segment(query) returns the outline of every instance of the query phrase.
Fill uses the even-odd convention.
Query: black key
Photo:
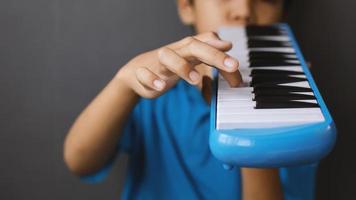
[[[257,75],[264,76],[271,76],[286,75],[284,76],[291,75],[304,75],[304,72],[297,71],[283,70],[275,70],[263,69],[259,69],[257,68],[252,70],[250,76],[252,76],[252,77]]]
[[[295,66],[300,66],[300,63],[294,63],[288,62],[284,60],[279,61],[271,60],[265,60],[261,61],[250,61],[250,66],[251,68],[256,67],[274,67]]]
[[[255,98],[254,96],[253,101],[284,101],[301,100],[316,100],[315,96],[313,95],[298,94],[290,93],[285,93],[284,95],[280,94],[281,95],[256,95],[255,93]]]
[[[283,30],[277,27],[267,26],[250,26],[246,27],[246,34],[249,36],[275,36],[286,35],[286,32]]]
[[[265,30],[267,31],[261,31],[257,32],[256,30],[256,32],[252,31],[247,31],[246,33],[249,38],[252,38],[264,36],[282,36],[287,35],[286,33],[278,30],[267,30],[269,31]]]
[[[246,26],[246,29],[251,30],[252,32],[252,30],[256,31],[267,30],[280,30],[282,29],[278,26],[274,25],[250,25]]]
[[[312,103],[296,101],[277,101],[273,102],[269,101],[256,101],[256,109],[276,109],[295,108],[309,108],[318,107],[320,106],[316,103]]]
[[[257,31],[264,30],[278,30],[282,29],[278,26],[274,25],[249,25],[245,27],[247,28],[245,29]]]
[[[263,59],[280,58],[297,58],[296,54],[292,53],[275,52],[271,52],[255,51],[251,51],[253,52],[249,52],[249,58],[254,59]]]
[[[255,48],[272,47],[292,47],[291,43],[287,42],[278,41],[266,40],[261,40],[253,39],[248,41],[248,47],[251,48]]]
[[[267,56],[263,55],[251,55],[253,56],[248,56],[249,60],[298,60],[298,58],[294,56],[293,58],[293,56],[283,55],[275,55],[271,56],[265,55]],[[292,53],[291,55],[293,55]]]
[[[311,88],[298,87],[294,86],[285,86],[275,85],[271,85],[269,86],[258,86],[254,87],[253,92],[253,93],[257,94],[258,93],[264,94],[262,93],[271,93],[276,92],[274,93],[287,92],[313,92]]]
[[[258,49],[250,48],[252,49],[248,49],[249,55],[252,55],[249,57],[253,57],[254,54],[256,58],[258,55],[263,58],[265,58],[261,56],[264,56],[269,55],[265,53],[271,53],[270,56],[270,57],[264,57],[266,58],[270,58],[271,56],[272,55],[283,55],[287,57],[288,56],[295,56],[292,58],[296,58],[296,55],[294,51],[281,51],[276,48],[274,48],[270,49],[266,48]],[[284,48],[292,49],[293,48],[287,47],[281,47]],[[273,49],[274,49],[276,50],[274,51]]]
[[[300,63],[300,61],[298,59],[294,58],[279,57],[278,59],[278,57],[266,58],[256,58],[250,57],[249,60],[251,62],[266,62],[264,61],[273,62],[283,62],[281,61],[287,62]]]
[[[281,84],[298,82],[305,81],[307,81],[307,79],[305,78],[294,77],[286,76],[275,78],[277,77],[270,76],[266,76],[268,77],[259,77],[253,78],[250,84],[252,87],[263,86],[268,86]]]
[[[272,90],[269,90],[265,91],[259,91],[253,92],[255,96],[255,97],[272,96],[287,96],[291,95],[298,94],[297,92],[284,91]],[[310,96],[314,96],[314,94],[313,94]],[[300,98],[304,98],[304,97],[302,97]],[[306,98],[308,97],[305,97],[305,99]]]

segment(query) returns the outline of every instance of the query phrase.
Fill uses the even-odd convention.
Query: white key
[[[248,60],[239,60],[240,65],[245,66],[251,66],[251,62]],[[296,60],[285,60],[286,63],[295,64],[300,64],[300,61]],[[260,68],[259,66],[258,68]]]
[[[222,88],[218,90],[218,94],[229,93],[239,94],[242,93],[251,93],[253,91],[253,87],[239,87],[235,88],[227,87],[226,88]]]
[[[310,88],[310,86],[308,82],[309,81],[300,81],[302,82],[288,83],[279,84],[277,85],[286,86],[293,86],[297,87]]]
[[[254,38],[267,40],[278,41],[290,41],[290,38],[287,36],[258,36],[254,37],[251,38]]]
[[[323,116],[316,115],[318,116],[307,116],[299,117],[297,118],[288,116],[284,116],[279,119],[269,120],[257,120],[253,118],[249,118],[242,121],[237,121],[239,120],[234,119],[231,121],[225,121],[217,120],[217,129],[243,129],[272,128],[279,128],[284,127],[301,125],[317,123],[325,121]]]
[[[273,70],[288,71],[303,72],[303,68],[300,66],[287,66],[283,67],[263,67],[253,68],[241,69],[238,71],[242,72],[247,71],[245,72],[250,72],[254,69],[269,70]]]
[[[291,86],[307,88],[311,88],[308,82],[309,81],[299,81],[301,82],[285,83],[279,84],[277,85],[284,86]],[[219,80],[218,86],[219,90],[222,89],[226,88],[230,88],[230,86],[227,81],[223,80],[225,81]],[[244,82],[245,83],[247,84],[250,83],[245,80],[249,78],[247,77],[242,77]]]
[[[217,123],[218,127],[222,129],[231,128],[266,128],[295,125],[321,122],[325,120],[321,111],[317,108],[310,108],[306,109],[302,109],[298,112],[294,111],[294,112],[283,111],[276,109],[263,109],[249,110],[248,112],[249,114],[244,113],[234,114],[236,113],[226,114],[221,114],[221,110],[217,116]],[[285,110],[291,110],[290,108]],[[280,113],[274,113],[278,111]]]
[[[221,102],[229,101],[240,100],[245,100],[245,99],[249,100],[253,100],[255,98],[255,94],[251,92],[238,92],[236,93],[219,93],[217,99]],[[307,95],[314,96],[313,92],[290,92],[290,94],[294,94]]]
[[[218,95],[221,94],[229,93],[234,94],[247,93],[251,93],[253,91],[253,87],[242,87],[234,88],[228,87],[226,88],[222,88],[218,90]]]
[[[252,80],[252,76],[251,78],[250,73],[242,72],[240,72],[242,76],[244,82],[250,83]],[[289,77],[298,78],[306,78],[306,76],[304,75],[289,75]]]
[[[222,101],[221,103],[219,102],[217,106],[220,108],[229,108],[233,109],[234,108],[255,108],[256,106],[256,102],[249,99],[239,99],[241,100],[227,101]],[[318,104],[317,100],[293,100],[291,101],[298,102],[311,103]]]
[[[271,48],[251,48],[250,51],[255,51],[270,52],[274,52],[289,53],[295,53],[295,52],[294,48],[286,47],[277,47],[273,48],[273,47]]]
[[[322,114],[320,108],[296,108],[276,109],[256,109],[252,107],[238,108],[222,107],[217,108],[219,109],[220,116],[231,115],[262,115],[283,114]]]
[[[324,120],[321,112],[319,113],[306,113],[308,114],[302,113],[298,114],[294,113],[281,114],[275,115],[271,114],[269,115],[219,115],[218,118],[220,122],[237,122],[242,123],[242,122],[246,123],[259,121],[257,122],[272,122],[270,123],[277,122],[282,122],[301,121],[305,122],[312,121],[320,121]]]
[[[234,94],[230,94],[218,95],[218,102],[219,100],[222,104],[223,103],[227,101],[229,102],[233,101],[234,102],[240,100],[247,100],[252,101],[253,97],[254,99],[254,94],[252,93],[238,93]]]

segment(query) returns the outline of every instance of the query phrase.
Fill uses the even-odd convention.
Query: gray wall
[[[66,132],[77,115],[112,77],[118,69],[122,65],[130,58],[139,53],[178,39],[190,33],[189,29],[179,24],[173,0],[73,0],[69,1],[61,0],[0,0],[0,7],[0,160],[0,199],[118,199],[125,169],[125,157],[121,157],[106,181],[97,185],[88,185],[82,183],[68,172],[62,160],[62,145]],[[292,5],[289,18],[308,60],[312,61],[315,78],[337,123],[339,134],[338,144],[333,154],[322,162],[318,180],[318,199],[350,199],[354,188],[356,177],[356,162],[352,155],[356,148],[356,137],[353,133],[353,114],[356,110],[355,104],[355,87],[352,81],[356,78],[356,69],[353,65],[356,61],[355,14],[356,2],[351,0],[315,0],[311,1],[299,0]]]

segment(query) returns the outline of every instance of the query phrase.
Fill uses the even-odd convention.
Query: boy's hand
[[[184,79],[189,83],[193,85],[199,84],[202,79],[202,75],[196,69],[197,65],[202,64],[206,67],[213,66],[217,68],[231,86],[238,86],[241,82],[241,75],[238,70],[238,61],[224,53],[233,46],[230,42],[220,40],[215,33],[210,32],[192,37],[185,38],[179,41],[149,52],[140,55],[136,57],[120,69],[116,77],[139,95],[146,98],[156,98],[175,85],[180,78]]]

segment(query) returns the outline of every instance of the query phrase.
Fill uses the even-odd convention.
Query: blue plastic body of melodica
[[[212,154],[226,166],[253,167],[259,168],[272,167],[283,167],[317,162],[328,154],[332,149],[336,140],[336,128],[332,118],[321,96],[310,72],[307,66],[293,34],[290,28],[287,24],[279,24],[275,26],[283,26],[287,31],[291,39],[293,46],[300,61],[303,69],[313,90],[321,109],[325,119],[323,123],[318,123],[295,126],[279,128],[253,129],[239,129],[217,130],[216,124],[217,86],[218,82],[217,75],[214,82],[213,93],[211,103],[211,122],[209,143]]]

